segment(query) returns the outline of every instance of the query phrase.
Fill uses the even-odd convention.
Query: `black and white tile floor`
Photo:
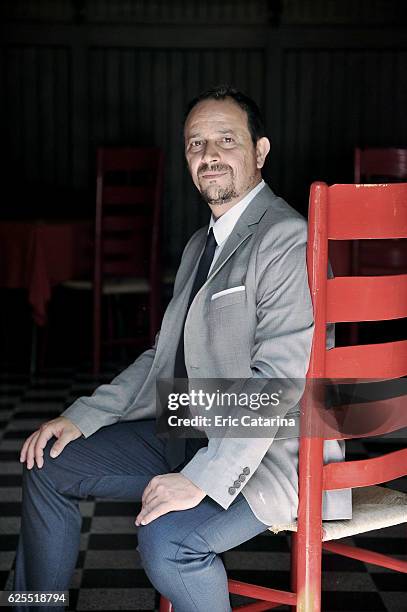
[[[106,500],[90,499],[80,503],[83,514],[81,548],[70,592],[70,610],[156,610],[158,603],[158,597],[143,571],[136,550],[137,533],[133,520],[138,511],[138,504]],[[19,530],[21,502],[21,466],[18,459],[23,440],[42,422],[57,415],[78,396],[90,393],[97,383],[88,375],[72,369],[55,369],[32,381],[23,376],[10,374],[1,376],[0,420],[0,589],[11,589],[14,559]],[[407,611],[407,575],[385,570],[350,559],[325,553],[323,563],[323,610],[340,612],[385,611],[398,612]],[[267,532],[224,555],[230,577],[282,589],[289,588],[289,537],[284,535],[276,536]],[[407,533],[406,524],[352,538],[354,544],[407,559]],[[348,458],[358,459],[395,449],[402,444],[396,442],[371,441],[352,441],[348,447]],[[405,480],[399,480],[393,486],[402,490],[407,489]],[[110,379],[115,371],[105,371],[103,380]],[[243,602],[242,598],[235,598],[234,603]]]

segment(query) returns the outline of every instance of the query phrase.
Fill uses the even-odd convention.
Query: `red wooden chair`
[[[94,268],[93,284],[88,281],[72,281],[65,284],[70,287],[82,289],[93,288],[93,371],[95,375],[99,373],[101,359],[102,333],[102,296],[110,297],[126,294],[149,295],[149,342],[153,341],[160,324],[161,312],[160,226],[160,219],[163,182],[163,152],[157,148],[99,148],[97,154],[96,210]],[[140,343],[141,337],[114,337],[112,310],[109,303],[108,338],[104,344],[119,344]]]
[[[306,390],[302,402],[301,435],[299,461],[299,498],[298,521],[290,525],[271,526],[274,532],[292,530],[291,572],[291,592],[229,580],[230,593],[248,596],[258,601],[235,608],[241,612],[261,612],[285,604],[298,612],[319,612],[321,608],[321,559],[322,549],[380,566],[407,573],[407,562],[385,555],[355,547],[336,540],[369,531],[407,522],[407,494],[376,485],[407,475],[407,448],[370,459],[323,464],[324,439],[341,439],[374,435],[399,429],[407,424],[404,397],[374,402],[376,416],[384,415],[379,426],[353,436],[339,431],[334,418],[329,425],[327,416],[334,411],[319,410],[318,396],[313,393],[313,383],[321,379],[338,381],[371,379],[390,380],[407,375],[407,340],[387,343],[326,349],[326,324],[347,321],[398,319],[407,316],[407,274],[388,277],[342,277],[327,279],[328,240],[407,238],[407,184],[367,186],[353,185],[334,185],[329,187],[324,183],[315,183],[311,186],[307,257],[309,280],[314,309],[315,329]],[[322,522],[322,491],[343,488],[353,488],[353,517],[348,520]],[[348,406],[349,414],[366,415],[366,402]],[[160,612],[170,612],[172,608],[169,601],[161,597]]]

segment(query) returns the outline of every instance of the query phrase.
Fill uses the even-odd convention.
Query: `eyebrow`
[[[232,129],[219,129],[215,132],[222,134],[234,134],[235,136],[236,132]],[[193,133],[193,134],[187,137],[187,140],[200,137],[200,133]]]

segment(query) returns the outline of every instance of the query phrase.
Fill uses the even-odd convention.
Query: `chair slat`
[[[342,378],[349,379],[355,378],[366,379],[394,379],[407,375],[407,340],[377,344],[340,347],[331,349],[326,352],[326,362],[325,377],[332,378],[338,379]]]
[[[118,216],[108,215],[103,218],[103,230],[104,234],[111,232],[130,232],[143,233],[151,229],[151,217],[143,215],[131,216]]]
[[[254,598],[286,605],[295,605],[297,598],[296,593],[264,587],[231,579],[229,579],[228,582],[229,592],[235,594],[248,596]]]
[[[154,201],[154,186],[121,186],[104,186],[103,193],[104,205],[145,205],[150,202],[150,211],[151,213]]]
[[[153,147],[145,147],[139,149],[120,147],[109,147],[98,150],[104,172],[113,171],[126,171],[130,172],[134,170],[140,171],[147,170],[149,171],[153,168],[158,168],[160,161],[160,149]]]
[[[407,432],[407,425],[406,394],[399,396],[348,404],[344,403],[328,410],[324,407],[315,412],[308,427],[309,431],[303,431],[302,435],[315,436],[322,436],[327,440],[344,440],[356,437],[360,439],[392,433],[397,431],[401,437]]]
[[[390,481],[405,475],[407,460],[407,448],[396,451],[374,458],[363,460],[329,463],[323,467],[323,489],[326,490],[368,486]]]
[[[327,281],[327,321],[332,323],[341,322],[372,321],[387,320],[407,317],[407,275],[393,275],[395,276],[371,277],[338,277]]]
[[[334,240],[381,239],[407,238],[407,183],[381,185],[381,190],[372,189],[375,185],[352,184],[348,185],[334,185],[329,188],[328,229],[328,238]],[[384,196],[388,201],[388,207],[383,207],[383,200]],[[393,214],[389,214],[388,209],[391,205]]]
[[[119,259],[117,260],[105,260],[103,263],[103,270],[104,278],[119,277],[125,277],[134,278],[139,276],[145,278],[148,270],[148,261],[144,261],[129,259],[125,260]]]
[[[391,556],[354,546],[343,544],[345,543],[334,541],[329,541],[322,544],[323,549],[346,557],[355,559],[384,568],[386,568],[405,573],[407,573],[407,562],[404,561]]]
[[[131,239],[105,239],[103,243],[103,249],[104,259],[108,260],[110,256],[114,256],[121,255],[123,259],[130,257],[135,258],[135,251],[134,246]],[[140,254],[143,254],[143,249],[139,248]],[[148,254],[144,252],[144,256],[148,259]]]

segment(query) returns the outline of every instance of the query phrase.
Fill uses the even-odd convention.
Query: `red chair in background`
[[[354,183],[375,183],[407,181],[407,148],[355,148],[354,157]],[[407,272],[407,244],[399,241],[385,242],[370,240],[361,242],[355,241],[353,245],[352,256],[352,270],[354,275],[394,274]]]
[[[407,179],[407,148],[367,148],[363,149],[356,147],[354,153],[354,173],[355,183],[359,184],[363,181],[369,182],[377,182],[377,179],[384,179],[391,182],[399,182]]]
[[[163,184],[163,152],[157,148],[98,148],[97,155],[96,213],[94,256],[94,274],[93,283],[86,281],[73,281],[64,284],[69,287],[80,289],[93,289],[93,372],[96,376],[100,371],[102,339],[102,296],[111,297],[126,294],[148,295],[149,331],[149,343],[153,341],[160,324],[161,314],[160,218]],[[119,344],[142,343],[143,337],[115,337],[111,302],[108,308],[108,337],[104,344],[115,345]]]
[[[262,612],[284,604],[299,612],[319,612],[321,608],[321,563],[322,549],[383,567],[407,573],[407,562],[383,554],[354,547],[336,540],[369,531],[407,522],[407,494],[376,485],[407,475],[407,449],[398,450],[379,457],[323,465],[324,440],[370,436],[395,431],[407,425],[405,398],[399,397],[369,403],[368,422],[376,420],[376,425],[355,434],[339,431],[334,411],[328,411],[313,391],[316,381],[323,379],[345,383],[369,379],[382,380],[396,379],[407,375],[407,340],[378,344],[340,347],[326,350],[326,323],[397,319],[407,316],[407,274],[384,277],[342,277],[327,279],[328,241],[336,240],[407,238],[407,184],[367,186],[351,185],[334,185],[329,187],[324,183],[315,183],[311,186],[307,256],[309,280],[314,309],[315,329],[306,390],[301,405],[301,435],[299,461],[299,497],[298,522],[288,525],[272,525],[272,531],[292,531],[291,569],[292,591],[285,591],[229,580],[229,592],[253,598],[257,601],[234,609],[243,612]],[[353,488],[353,518],[348,520],[322,522],[322,490]],[[353,403],[346,407],[357,429],[362,418],[366,419],[367,403]],[[161,598],[160,612],[171,612],[172,606],[168,600]]]
[[[371,239],[373,240],[352,241],[351,246],[351,269],[354,276],[362,275],[394,274],[407,272],[407,243],[400,240],[391,240],[383,241]],[[364,183],[373,184],[387,182],[399,182],[407,180],[407,148],[374,148],[370,147],[362,149],[356,146],[354,153],[354,180],[356,184]],[[359,340],[359,329],[357,324],[352,324],[350,328],[350,344],[357,344]]]

